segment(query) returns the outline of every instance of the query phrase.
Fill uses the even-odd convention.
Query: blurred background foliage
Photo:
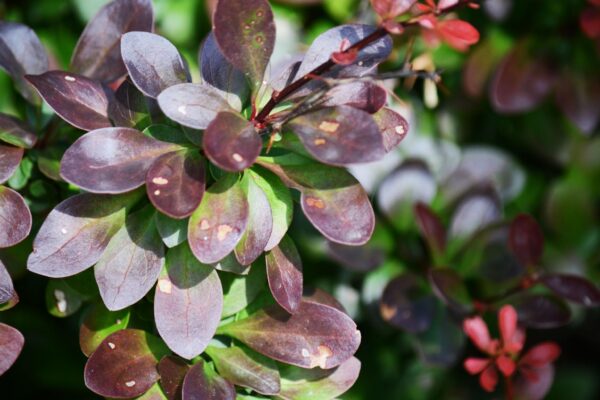
[[[444,44],[431,49],[419,38],[410,47],[406,37],[396,38],[397,47],[384,69],[399,69],[407,56],[407,48],[416,69],[443,69],[443,85],[437,88],[424,83],[395,82],[394,107],[409,119],[412,129],[397,151],[378,163],[351,168],[370,193],[380,215],[375,237],[363,253],[353,253],[325,242],[297,212],[291,232],[303,256],[306,283],[333,292],[359,324],[364,339],[357,355],[363,364],[360,379],[344,399],[478,399],[487,397],[461,366],[464,342],[454,326],[438,320],[428,332],[411,336],[386,324],[380,317],[378,303],[386,282],[403,271],[418,271],[427,260],[422,239],[418,235],[411,205],[418,199],[429,204],[449,226],[454,247],[464,244],[464,238],[484,225],[512,217],[521,212],[532,214],[545,230],[546,246],[543,261],[544,269],[584,275],[597,284],[600,280],[600,134],[597,116],[600,109],[600,89],[585,91],[600,80],[600,42],[581,33],[579,16],[589,4],[584,0],[487,0],[481,10],[460,10],[461,17],[480,29],[481,41],[467,53],[459,53]],[[46,311],[46,279],[25,272],[25,260],[31,249],[32,236],[23,243],[0,253],[11,273],[22,302],[0,318],[23,331],[27,344],[17,364],[0,380],[2,399],[90,399],[96,397],[83,386],[84,355],[79,351],[78,336],[81,311],[67,318],[56,318]],[[547,330],[528,330],[528,344],[555,339],[563,349],[549,399],[600,399],[600,311],[572,306],[572,321],[568,326]],[[54,69],[66,69],[80,32],[106,0],[0,0],[0,19],[23,22],[34,29],[52,55]],[[306,48],[317,35],[338,24],[352,21],[375,22],[367,1],[354,0],[273,1],[278,31],[275,62]],[[528,80],[540,78],[535,72],[514,88],[504,85],[490,89],[489,82],[501,59],[520,45],[526,49],[521,68],[531,59],[545,59],[555,75],[552,86],[584,87],[580,90],[555,90],[535,100],[532,107],[507,113],[498,97],[506,90],[508,98],[515,98]],[[155,0],[157,31],[174,42],[197,75],[197,49],[210,28],[208,5],[200,0]],[[55,188],[35,176],[38,172],[25,161],[8,185],[24,191],[33,212],[43,216],[60,200]],[[503,260],[477,255],[476,246],[469,244],[460,265],[449,265],[462,271],[469,268],[486,272],[502,288]],[[25,106],[5,73],[0,71],[0,111],[25,117]],[[497,204],[484,195],[476,206],[460,208],[470,190],[481,186],[492,187]],[[584,127],[571,110],[586,109],[597,118],[590,128]],[[484,286],[477,291],[490,292]]]

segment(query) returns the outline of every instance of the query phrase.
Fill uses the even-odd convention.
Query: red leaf
[[[464,363],[464,367],[469,374],[475,375],[480,373],[490,364],[490,360],[486,358],[467,358]]]
[[[496,361],[496,365],[500,371],[501,371],[504,376],[508,377],[512,376],[516,369],[516,363],[510,358],[507,356],[503,355],[499,357],[498,357]]]
[[[583,32],[590,38],[595,38],[600,37],[600,9],[588,8],[581,13],[580,18],[580,25]]]
[[[481,317],[477,316],[469,319],[465,319],[463,323],[463,329],[465,333],[480,350],[484,352],[489,353],[491,349],[492,341],[487,326]]]
[[[460,51],[464,51],[468,49],[469,46],[478,42],[480,37],[479,32],[472,25],[465,21],[459,20],[445,20],[437,23],[437,30],[441,38],[450,46]]]
[[[358,55],[358,51],[356,49],[352,49],[352,50],[346,52],[344,51],[334,52],[331,57],[332,61],[333,61],[337,64],[342,65],[349,65],[353,64],[356,60]]]
[[[494,391],[498,381],[498,376],[496,368],[491,364],[487,369],[486,368],[480,376],[480,384],[484,390],[490,392]]]
[[[526,353],[521,359],[519,363],[521,365],[534,368],[539,368],[551,363],[556,360],[559,356],[561,352],[560,347],[556,343],[552,342],[545,342],[535,346]]]
[[[416,0],[370,0],[372,6],[376,13],[385,19],[394,18],[408,11],[412,7]]]

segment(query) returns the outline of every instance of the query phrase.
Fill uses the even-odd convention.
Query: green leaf
[[[80,328],[79,337],[80,348],[85,355],[89,357],[103,341],[107,337],[113,333],[123,329],[127,328],[130,318],[130,311],[126,309],[113,312],[106,309],[102,303],[94,303],[84,316],[83,322]]]

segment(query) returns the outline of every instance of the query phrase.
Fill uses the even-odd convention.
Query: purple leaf
[[[116,332],[126,328],[130,319],[130,314],[129,310],[123,310],[112,312],[108,310],[100,303],[96,303],[85,315],[79,331],[79,343],[83,354],[89,357],[107,337]]]
[[[217,166],[227,171],[234,172],[241,171],[247,168],[253,164],[259,155],[262,148],[262,141],[253,124],[245,119],[239,114],[227,111],[221,111],[216,117],[208,126],[203,137],[203,148],[208,158]]]
[[[257,259],[263,252],[268,243],[271,236],[273,225],[273,217],[271,207],[267,196],[259,186],[255,182],[249,174],[245,174],[243,178],[244,187],[249,205],[247,228],[235,248],[235,255],[237,260],[244,266],[249,265]]]
[[[258,311],[249,317],[221,327],[219,332],[235,338],[262,354],[279,361],[305,368],[313,368],[318,366],[324,369],[334,368],[352,357],[360,343],[360,334],[351,318],[334,308],[324,305],[308,302],[302,302],[297,309],[295,314],[290,316],[285,310],[276,305]]]
[[[294,314],[298,308],[302,299],[303,287],[302,262],[299,254],[293,241],[286,235],[280,243],[267,254],[265,258],[266,262],[268,283],[273,296],[278,303],[282,307],[291,314]]]
[[[243,103],[248,95],[248,86],[244,74],[234,67],[225,57],[219,48],[215,40],[214,34],[212,31],[204,41],[200,50],[198,63],[200,67],[201,74],[204,81],[223,92],[222,95],[235,110],[241,110]]]
[[[50,71],[40,75],[26,75],[26,79],[34,86],[42,97],[60,117],[70,124],[77,128],[88,131],[112,126],[109,116],[110,105],[114,100],[114,96],[110,90],[101,83],[82,76],[62,71]]]
[[[198,129],[206,129],[219,112],[228,110],[229,106],[227,102],[216,89],[206,84],[184,83],[172,86],[161,92],[157,98],[160,108],[167,117],[187,127]]]
[[[501,219],[502,213],[501,202],[496,192],[485,187],[483,188],[474,188],[471,192],[466,194],[458,203],[452,215],[449,231],[450,238],[467,237]]]
[[[190,368],[184,360],[176,356],[169,355],[162,358],[159,363],[157,368],[160,376],[160,384],[168,400],[182,400],[182,388],[184,379]]]
[[[349,246],[343,245],[329,241],[327,241],[327,252],[330,257],[342,266],[352,271],[361,272],[368,272],[378,267],[385,261],[386,255],[384,249],[375,245],[370,243],[360,246]]]
[[[156,159],[148,171],[146,177],[146,188],[148,197],[157,209],[171,217],[179,219],[190,216],[200,203],[204,194],[206,181],[205,170],[205,161],[197,151],[183,150],[182,151],[167,153]]]
[[[154,22],[154,15],[151,0],[117,0],[111,2],[102,8],[88,24],[78,41],[71,60],[71,70],[82,75],[105,82],[112,82],[126,73],[126,69],[121,58],[120,41],[123,34],[132,31],[152,31]]]
[[[0,260],[0,304],[6,303],[12,299],[15,294],[12,280],[8,272],[1,259]]]
[[[540,282],[545,286],[552,290],[557,295],[567,300],[571,301],[590,307],[592,307],[600,305],[600,291],[597,286],[584,277],[574,275],[562,274],[547,274],[540,277]]]
[[[115,94],[115,100],[113,104],[109,106],[109,115],[114,122],[116,126],[123,127],[134,127],[149,113],[149,109],[154,101],[144,96],[134,85],[129,79],[126,79],[118,88]]]
[[[224,177],[207,190],[203,200],[191,216],[188,231],[188,240],[193,253],[202,263],[209,264],[216,263],[233,251],[243,234],[247,226],[249,206],[244,192],[235,175],[230,175]]]
[[[538,368],[529,368],[529,373],[527,377],[523,374],[520,374],[515,381],[515,393],[519,398],[531,400],[543,400],[546,396],[553,384],[555,373],[555,368],[553,364],[547,364]],[[535,376],[537,379],[527,379],[531,376]]]
[[[192,81],[182,58],[175,46],[162,36],[147,32],[130,32],[123,35],[121,41],[121,54],[130,77],[137,88],[143,93],[151,98],[155,98],[165,89],[174,85]]]
[[[2,376],[14,363],[20,354],[25,342],[23,335],[16,329],[6,324],[0,323],[0,376]]]
[[[585,134],[591,134],[598,123],[600,119],[600,81],[597,77],[572,74],[567,74],[557,81],[557,86],[555,102],[568,119],[580,129]]]
[[[33,251],[28,260],[27,267],[32,272],[46,276],[56,278],[74,275],[94,265],[99,259],[112,237],[121,227],[125,220],[126,207],[129,207],[141,197],[142,193],[139,191],[118,196],[86,194],[74,196],[62,202],[51,211],[42,225],[33,243]]]
[[[515,217],[510,226],[508,243],[509,247],[513,253],[522,264],[526,266],[533,266],[539,262],[543,254],[544,238],[541,229],[535,220],[531,216],[524,214],[520,214]]]
[[[436,268],[429,270],[429,280],[434,293],[439,298],[453,310],[466,316],[472,309],[468,292],[461,276],[455,271],[449,268]]]
[[[6,182],[14,173],[19,166],[24,153],[24,151],[22,148],[4,145],[5,144],[0,144],[0,184]]]
[[[414,206],[415,215],[417,224],[421,233],[425,238],[431,250],[437,253],[440,253],[444,251],[446,246],[446,231],[439,218],[426,204],[419,202]]]
[[[358,81],[335,86],[324,94],[324,101],[321,105],[327,107],[332,107],[344,105],[362,110],[372,114],[377,112],[385,105],[387,98],[387,93],[385,89],[379,85],[374,83]]]
[[[383,142],[386,152],[389,152],[398,146],[407,134],[409,129],[409,125],[405,118],[396,112],[388,108],[382,108],[371,116],[377,125],[383,137]]]
[[[32,224],[32,217],[30,211],[22,196],[15,191],[4,186],[0,186],[0,232],[3,232],[0,236],[0,248],[10,247],[22,241],[29,235]]]
[[[219,0],[213,16],[213,30],[216,42],[222,53],[234,67],[247,74],[252,78],[254,84],[258,87],[262,84],[264,73],[274,48],[275,42],[275,25],[271,8],[267,0]]]
[[[24,75],[31,74],[35,75],[44,73],[48,70],[49,62],[47,53],[39,39],[33,30],[26,26],[15,22],[0,21],[0,68],[4,69],[13,79],[18,90],[28,101],[34,104],[39,104],[39,98],[36,92],[27,82],[24,78]]]
[[[159,359],[167,353],[167,349],[158,338],[141,330],[126,329],[114,333],[106,338],[88,360],[84,370],[85,385],[92,391],[100,396],[116,398],[132,398],[144,394],[160,378],[156,369]]]
[[[405,330],[411,333],[420,333],[426,331],[431,324],[435,313],[436,300],[432,295],[424,293],[423,285],[416,276],[410,273],[406,273],[391,280],[387,285],[382,296],[380,304],[380,311],[384,320],[394,327]]]
[[[324,370],[319,368],[307,369],[290,366],[283,366],[281,369],[281,390],[276,397],[286,400],[308,400],[315,399],[315,395],[320,399],[329,399],[338,398],[353,386],[359,375],[361,368],[361,363],[357,358],[353,357],[334,369]]]
[[[78,186],[83,189],[95,193],[121,193],[130,191],[144,184],[147,172],[157,158],[166,153],[182,149],[179,145],[158,141],[132,128],[107,128],[93,131],[79,138],[65,153],[61,162],[61,175],[66,181]]]
[[[7,114],[0,113],[0,140],[18,147],[30,149],[35,145],[37,138],[23,122]]]
[[[529,294],[527,293],[516,298],[512,303],[517,311],[519,316],[519,321],[527,327],[538,329],[551,329],[567,325],[571,319],[571,314],[570,310],[566,304],[556,297],[536,294]]]
[[[233,384],[251,389],[263,395],[275,395],[279,393],[280,389],[280,379],[277,366],[274,361],[250,350],[244,347],[236,347],[227,348],[215,347],[207,347],[207,353],[215,364],[220,376],[226,379]]]
[[[164,247],[161,239],[157,232],[153,217],[154,211],[149,206],[127,217],[126,222],[113,237],[95,266],[94,273],[102,299],[107,308],[112,311],[120,310],[134,304],[145,296],[155,284],[164,264]]]
[[[213,268],[199,263],[186,245],[182,245],[170,250],[167,255],[166,269],[162,272],[156,288],[154,300],[154,312],[156,325],[159,333],[170,349],[183,358],[191,359],[201,354],[213,337],[220,320],[223,306],[223,293],[218,274]]]
[[[334,165],[345,165],[355,163],[361,163],[379,160],[386,152],[381,134],[377,125],[368,113],[348,106],[331,107],[306,114],[292,120],[287,126],[298,135],[308,152],[321,162]]]
[[[201,360],[190,369],[185,377],[183,384],[182,400],[235,400],[236,396],[236,392],[233,384],[224,379],[214,372],[208,364]]]
[[[309,302],[316,303],[329,306],[335,308],[344,313],[348,314],[343,306],[335,297],[321,289],[317,288],[306,288],[305,286],[303,293],[303,302]]]

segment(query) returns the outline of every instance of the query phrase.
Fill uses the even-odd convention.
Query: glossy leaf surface
[[[203,137],[203,147],[206,155],[213,163],[224,170],[234,172],[241,171],[252,165],[259,155],[262,148],[262,140],[256,131],[252,123],[246,120],[240,115],[232,112],[222,111],[215,118],[208,126]]]
[[[191,215],[201,202],[206,184],[205,161],[198,152],[184,150],[165,154],[156,159],[148,171],[146,177],[146,188],[148,197],[158,210],[171,217],[180,219]]]
[[[136,87],[143,93],[151,98],[155,98],[165,89],[174,85],[191,81],[188,71],[184,62],[175,46],[162,36],[147,32],[130,32],[123,35],[121,39],[121,54],[129,75]]]
[[[195,364],[189,371],[185,377],[183,384],[182,400],[236,400],[236,392],[233,384],[224,379],[214,372],[205,362],[202,361]]]
[[[29,234],[32,224],[32,218],[31,213],[25,201],[21,195],[15,191],[4,186],[0,186],[0,232],[3,232],[0,236],[0,248],[9,247],[14,245],[25,239]]]
[[[79,333],[79,343],[82,351],[88,358],[107,337],[116,332],[126,328],[130,319],[130,314],[129,310],[122,310],[113,312],[108,310],[100,303],[96,303],[92,307],[85,315]]]
[[[219,331],[243,342],[256,351],[276,360],[305,368],[313,368],[317,366],[327,369],[336,367],[350,358],[356,351],[360,343],[360,333],[357,329],[355,323],[345,314],[332,307],[315,303],[303,302],[298,307],[295,314],[290,316],[287,312],[278,306],[272,306],[261,310],[247,318],[222,327]]]
[[[141,196],[141,192],[135,192],[130,194],[117,196],[86,194],[74,196],[64,201],[52,210],[42,225],[33,243],[33,252],[29,257],[27,265],[29,270],[38,274],[56,278],[74,275],[94,265],[103,253],[112,237],[124,223],[126,208]]]
[[[22,334],[16,329],[3,323],[0,323],[0,376],[2,376],[13,364],[19,356],[24,345],[25,340]]]
[[[266,262],[268,283],[272,294],[278,304],[291,314],[294,314],[299,306],[302,299],[303,289],[302,261],[294,243],[288,236],[285,236],[280,243],[267,254],[265,258]]]
[[[193,253],[200,261],[206,264],[216,263],[222,259],[235,248],[247,226],[249,206],[244,192],[239,183],[236,176],[231,175],[223,178],[208,189],[201,204],[191,216],[188,231],[188,240]]]
[[[18,147],[25,148],[32,148],[37,140],[36,135],[21,121],[7,114],[0,113],[0,140]]]
[[[109,3],[100,10],[88,24],[78,41],[71,60],[71,71],[105,82],[112,81],[127,73],[121,57],[120,42],[122,34],[132,31],[152,31],[154,22],[154,14],[151,0],[117,0]]]
[[[85,190],[96,193],[121,193],[130,191],[142,185],[146,179],[146,174],[156,159],[166,153],[181,149],[178,145],[162,142],[149,137],[134,129],[128,128],[107,128],[93,131],[81,137],[65,152],[61,164],[61,175],[66,181],[78,186]]]
[[[172,350],[183,358],[191,359],[202,353],[212,338],[220,321],[223,305],[223,293],[219,277],[213,268],[199,263],[186,245],[181,245],[168,251],[165,269],[159,278],[154,298],[154,312],[156,325],[159,333],[163,339]]]
[[[168,352],[159,339],[142,330],[126,329],[114,333],[106,338],[88,360],[85,367],[84,376],[86,386],[95,393],[102,396],[116,398],[131,398],[141,395],[147,391],[159,378],[156,366],[160,358]]]

